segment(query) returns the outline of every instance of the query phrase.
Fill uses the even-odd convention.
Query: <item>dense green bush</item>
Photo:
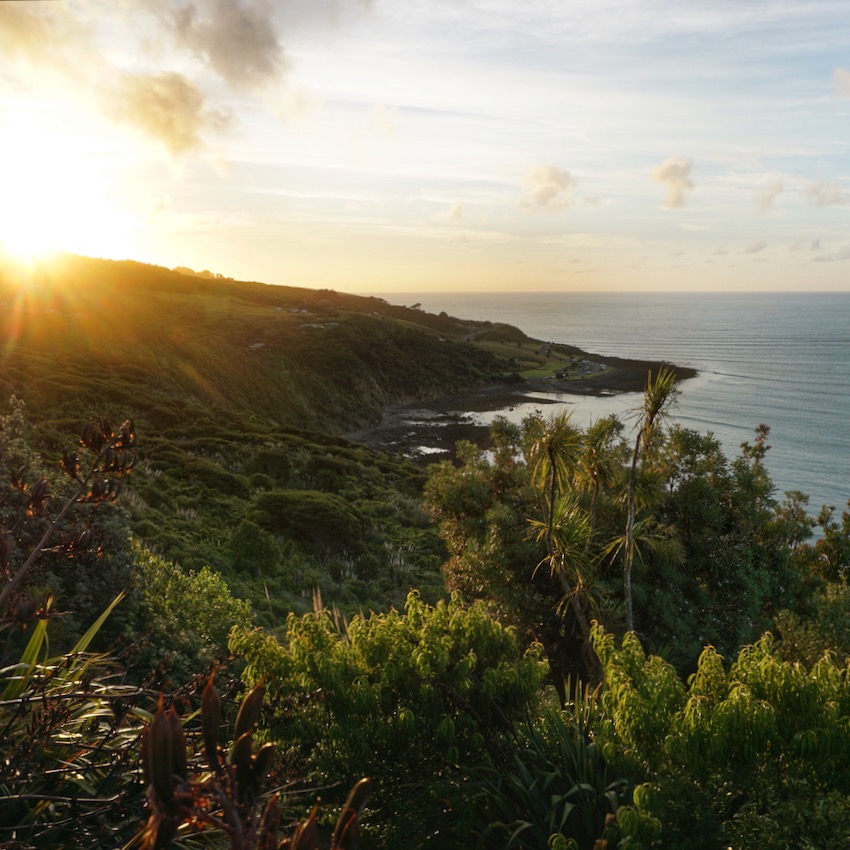
[[[250,604],[233,596],[221,575],[205,566],[196,572],[185,572],[176,564],[137,546],[134,550],[134,574],[135,592],[131,614],[125,623],[123,641],[131,643],[133,648],[125,660],[136,677],[145,677],[153,670],[177,683],[184,682],[210,668],[214,662],[227,656],[228,633],[233,625],[249,626],[254,621]]]
[[[593,700],[574,711],[564,712],[551,708],[519,725],[510,745],[491,755],[486,764],[476,767],[458,789],[457,814],[451,837],[462,847],[544,850],[560,846],[584,850],[594,850],[599,839],[613,840],[615,830],[606,827],[606,820],[615,813],[628,787],[602,759],[587,727],[587,714],[593,707]]]
[[[258,495],[254,505],[253,518],[256,523],[270,532],[287,536],[300,541],[335,549],[345,549],[358,550],[362,545],[362,522],[358,515],[345,500],[332,494],[306,490],[278,490]]]
[[[827,652],[833,652],[838,660],[850,663],[850,587],[843,581],[828,583],[813,593],[804,615],[788,610],[780,611],[776,618],[776,628],[780,638],[777,649],[783,658],[812,666]]]
[[[230,649],[248,661],[244,676],[249,685],[264,677],[275,712],[268,731],[296,763],[300,759],[318,782],[355,781],[350,778],[369,774],[382,788],[375,802],[385,807],[376,814],[397,848],[429,835],[441,821],[441,790],[447,780],[463,774],[506,734],[536,699],[546,669],[536,648],[524,653],[511,630],[491,619],[480,604],[465,609],[457,600],[429,606],[411,592],[404,611],[354,617],[346,627],[325,610],[299,617],[290,615],[282,642],[259,630],[234,629]]]
[[[755,644],[743,647],[728,671],[712,646],[704,650],[697,669],[685,686],[671,666],[656,656],[647,657],[635,635],[627,635],[618,648],[612,635],[597,631],[593,642],[604,667],[606,688],[601,698],[602,716],[595,729],[603,757],[620,772],[638,783],[634,807],[621,810],[617,816],[624,835],[623,847],[706,848],[730,847],[780,850],[784,848],[845,846],[850,839],[850,775],[845,768],[850,755],[850,678],[846,667],[825,656],[811,669],[779,659],[769,633]],[[821,804],[830,799],[828,812]]]

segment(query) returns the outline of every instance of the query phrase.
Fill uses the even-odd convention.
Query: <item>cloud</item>
[[[837,93],[841,96],[846,97],[850,97],[850,69],[839,67],[833,70],[833,84]]]
[[[543,165],[535,168],[529,172],[524,181],[526,192],[522,200],[522,207],[530,211],[557,211],[573,205],[572,189],[576,185],[576,181],[569,172],[552,165]]]
[[[227,125],[230,117],[207,109],[204,95],[194,84],[178,73],[166,72],[157,74],[124,74],[108,99],[106,110],[113,118],[133,126],[162,143],[176,156],[202,146],[201,133],[206,130],[222,131]]]
[[[850,245],[845,245],[828,253],[820,254],[812,258],[812,262],[840,262],[850,260]]]
[[[0,2],[0,38],[5,56],[20,54],[33,61],[59,66],[63,64],[63,49],[74,44],[85,37],[85,31],[79,23],[68,11],[65,4],[43,3]]]
[[[462,220],[464,216],[464,204],[462,200],[459,200],[454,202],[448,213],[448,218],[455,221]]]
[[[652,170],[650,175],[653,180],[666,186],[667,192],[664,203],[664,207],[670,209],[677,209],[685,206],[685,193],[693,189],[694,185],[690,178],[690,174],[693,166],[692,161],[680,157],[670,156]]]
[[[756,201],[759,214],[763,214],[772,209],[779,194],[784,190],[783,180],[775,180],[760,190],[756,196]]]
[[[813,251],[820,250],[821,246],[821,239],[810,239],[805,237],[801,237],[796,239],[791,243],[790,247],[792,251],[802,250]]]
[[[802,190],[802,195],[813,205],[819,207],[842,204],[850,200],[837,181],[828,182],[813,182]]]
[[[273,17],[271,4],[258,0],[207,0],[202,7],[193,2],[171,9],[172,31],[179,42],[193,51],[210,65],[213,70],[234,87],[256,86],[276,79],[286,66],[285,60]]]
[[[742,253],[749,254],[753,254],[761,252],[765,248],[767,244],[764,240],[761,240],[750,243],[742,249]]]

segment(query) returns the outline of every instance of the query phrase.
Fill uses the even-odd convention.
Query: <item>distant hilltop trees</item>
[[[179,267],[174,267],[173,271],[184,275],[215,280],[226,280],[231,279],[226,276],[219,273],[212,272],[208,270],[196,271],[188,267],[177,266]]]

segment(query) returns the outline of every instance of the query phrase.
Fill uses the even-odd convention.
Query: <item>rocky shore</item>
[[[468,414],[482,412],[506,410],[532,401],[540,407],[558,402],[554,394],[578,396],[602,396],[643,391],[649,371],[656,372],[663,364],[673,368],[681,382],[698,374],[694,370],[651,361],[639,361],[588,355],[593,364],[604,367],[579,377],[562,380],[553,376],[529,379],[516,383],[495,384],[471,389],[463,393],[389,406],[380,421],[372,427],[344,435],[350,440],[372,447],[393,449],[429,462],[450,457],[458,440],[466,440],[485,447],[489,438],[489,427],[475,423]]]

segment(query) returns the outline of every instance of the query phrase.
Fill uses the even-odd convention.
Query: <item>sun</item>
[[[3,156],[0,160],[0,244],[7,255],[27,264],[45,258],[59,250],[96,256],[132,256],[134,216],[121,208],[109,179],[95,153],[67,145],[67,140],[32,128],[21,128],[16,132],[7,127],[2,131]]]

